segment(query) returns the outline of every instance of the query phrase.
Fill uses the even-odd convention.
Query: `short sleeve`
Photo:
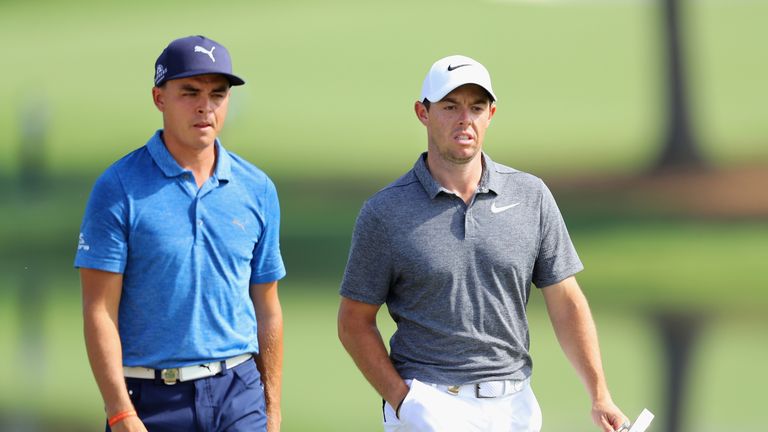
[[[583,270],[583,266],[577,254],[559,209],[549,189],[541,181],[541,193],[540,246],[532,274],[532,281],[539,289],[559,282]]]
[[[392,273],[392,262],[389,239],[384,225],[374,212],[370,202],[367,202],[360,211],[355,224],[348,260],[341,286],[340,294],[347,298],[366,303],[379,305],[385,302],[391,285]]]
[[[116,273],[123,273],[127,261],[128,243],[128,219],[126,205],[126,196],[119,179],[113,169],[108,169],[95,183],[89,198],[81,226],[74,266],[78,268],[88,268]]]
[[[263,199],[263,228],[261,236],[255,246],[251,263],[251,273],[250,284],[273,282],[284,277],[286,273],[280,250],[279,236],[280,232],[280,207],[277,192],[274,183],[266,178]]]

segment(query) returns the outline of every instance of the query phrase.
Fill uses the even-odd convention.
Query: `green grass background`
[[[424,130],[411,113],[424,73],[436,58],[459,52],[476,58],[491,70],[500,104],[485,147],[495,160],[548,178],[635,173],[646,169],[656,155],[664,128],[659,3],[653,0],[340,1],[124,2],[70,1],[0,1],[0,38],[5,42],[0,61],[0,363],[0,428],[37,422],[39,430],[100,430],[101,402],[86,361],[82,338],[77,275],[71,268],[78,225],[92,181],[109,163],[144,143],[161,120],[149,99],[154,60],[168,41],[179,36],[202,33],[227,45],[247,85],[234,90],[223,144],[265,169],[277,182],[283,209],[282,246],[290,276],[280,285],[286,321],[284,431],[379,431],[379,399],[359,374],[335,338],[337,291],[355,215],[363,199],[409,168],[425,144]],[[696,310],[712,317],[696,350],[685,408],[685,430],[705,432],[751,429],[763,419],[764,360],[767,356],[765,308],[768,304],[768,223],[764,220],[693,220],[597,213],[571,208],[565,196],[562,207],[586,270],[579,278],[595,310],[607,373],[615,399],[634,418],[644,406],[664,417],[662,398],[663,361],[651,316],[656,310]],[[763,56],[768,2],[757,0],[682,0],[692,118],[705,155],[718,168],[768,162],[768,125],[764,103],[768,96],[768,56]],[[545,414],[545,431],[591,431],[588,401],[579,381],[557,346],[538,295],[530,304],[536,390]],[[20,180],[19,143],[27,117],[47,125],[47,146],[40,155],[46,170],[43,190],[32,194]],[[390,333],[393,325],[383,313],[379,322]]]
[[[484,62],[492,72],[500,106],[488,139],[488,151],[522,169],[560,172],[623,171],[640,168],[654,155],[662,128],[661,41],[660,11],[655,0],[429,1],[232,1],[225,4],[202,2],[126,2],[81,0],[67,3],[6,1],[1,5],[0,34],[8,42],[3,51],[3,81],[0,92],[5,107],[0,118],[0,167],[13,172],[21,113],[41,100],[47,102],[50,128],[50,151],[46,156],[50,168],[57,171],[96,170],[144,142],[161,121],[149,99],[155,60],[167,41],[182,35],[203,33],[226,43],[234,58],[235,70],[249,82],[234,93],[225,144],[277,175],[310,176],[370,175],[373,160],[378,174],[385,178],[400,172],[423,146],[423,130],[411,111],[425,72],[435,59],[453,53],[466,53]],[[718,163],[749,161],[767,155],[763,102],[768,96],[768,60],[758,51],[767,34],[763,23],[768,6],[761,0],[682,0],[692,105],[705,150]]]

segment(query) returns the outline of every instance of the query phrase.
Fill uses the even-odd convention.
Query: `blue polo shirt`
[[[257,325],[254,309],[249,293],[249,284],[271,282],[283,278],[285,271],[279,248],[279,205],[275,185],[261,170],[226,150],[216,141],[217,159],[215,172],[199,189],[191,172],[180,167],[165,147],[159,129],[147,143],[110,166],[96,181],[87,206],[81,228],[75,266],[123,274],[123,287],[119,310],[119,331],[122,343],[124,365],[157,368],[178,367],[223,359],[249,352],[258,352]]]

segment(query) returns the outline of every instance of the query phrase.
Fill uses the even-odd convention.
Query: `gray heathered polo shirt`
[[[424,152],[410,171],[366,201],[356,221],[350,253],[340,292],[344,297],[371,304],[386,303],[397,328],[390,341],[390,357],[402,377],[443,384],[460,384],[502,379],[522,379],[530,376],[532,367],[526,311],[531,283],[541,288],[560,281],[583,269],[553,197],[542,181],[536,177],[496,163],[483,153],[484,170],[474,199],[468,207],[461,198],[441,187],[428,172]]]

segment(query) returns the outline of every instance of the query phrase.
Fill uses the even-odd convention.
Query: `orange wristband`
[[[111,427],[123,420],[127,418],[132,416],[136,416],[137,414],[135,410],[125,410],[127,411],[123,411],[119,412],[113,416],[108,419],[108,425]]]

